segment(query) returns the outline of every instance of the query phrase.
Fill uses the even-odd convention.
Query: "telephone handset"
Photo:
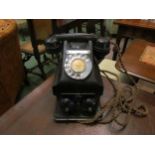
[[[103,86],[102,81],[96,60],[100,61],[109,51],[109,40],[105,38],[97,38],[96,35],[79,33],[75,33],[73,34],[64,34],[54,35],[50,37],[46,40],[46,47],[49,52],[54,52],[61,55],[59,62],[58,70],[53,88],[53,93],[57,96],[57,100],[55,116],[55,120],[59,121],[64,120],[64,121],[69,120],[76,120],[93,117],[95,114],[99,104],[99,98],[103,91]]]
[[[109,53],[109,49],[110,45],[109,37],[107,36],[102,37],[104,36],[97,37],[97,36],[93,34],[81,33],[71,33],[67,34],[63,34],[51,35],[50,37],[46,39],[45,43],[47,50],[49,53],[54,52],[52,53],[58,54],[62,52],[63,47],[63,43],[65,40],[71,42],[69,41],[78,42],[78,41],[81,42],[92,41],[93,43],[93,54],[96,59],[100,61],[102,59]]]

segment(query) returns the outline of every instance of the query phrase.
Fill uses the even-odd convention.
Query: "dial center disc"
[[[79,58],[80,59],[76,59],[72,61],[71,65],[71,69],[75,72],[79,73],[84,71],[86,67],[85,61]]]

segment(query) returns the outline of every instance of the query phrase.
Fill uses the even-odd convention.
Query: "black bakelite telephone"
[[[72,34],[60,34],[51,36],[45,41],[46,47],[48,52],[53,52],[60,56],[59,58],[59,62],[55,79],[53,90],[54,95],[56,95],[57,99],[55,115],[54,116],[56,121],[71,121],[82,120],[92,118],[95,114],[99,106],[99,99],[103,92],[103,85],[100,73],[98,66],[98,62],[103,59],[105,55],[109,53],[109,48],[110,44],[109,39],[105,37],[101,37],[97,38],[96,35],[91,34],[79,33],[74,33]]]

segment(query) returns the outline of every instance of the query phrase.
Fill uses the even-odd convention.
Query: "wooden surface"
[[[126,68],[129,73],[130,74],[134,76],[154,83],[155,81],[155,67],[152,65],[144,63],[139,60],[146,46],[149,45],[155,47],[155,43],[151,43],[146,41],[137,39],[132,42],[126,50],[122,57],[122,60]],[[116,68],[120,70],[122,70],[122,69],[117,61],[116,66]]]
[[[114,24],[121,25],[131,26],[141,28],[151,29],[155,29],[155,22],[152,22],[149,20],[133,19],[119,19],[121,20],[116,20],[115,19]]]
[[[115,20],[114,23],[118,25],[118,29],[116,42],[119,46],[121,41],[124,37],[124,42],[123,47],[121,52],[123,52],[124,53],[128,43],[129,38],[130,39],[143,39],[151,42],[155,42],[155,22],[153,22],[149,20],[132,19],[124,19],[120,20]],[[117,56],[117,53],[114,53],[113,59],[116,60]]]
[[[149,109],[149,116],[144,118],[140,118],[132,117],[126,129],[122,131],[117,133],[110,130],[109,125],[95,125],[91,126],[87,125],[83,125],[78,123],[58,123],[54,122],[53,118],[53,114],[55,102],[55,98],[52,93],[52,89],[53,77],[49,77],[46,81],[27,96],[15,106],[5,113],[0,119],[0,134],[155,134],[155,120],[154,122],[155,114],[155,106],[154,99],[155,101],[155,96],[144,92],[140,91],[136,102],[141,102],[146,103]],[[112,95],[113,91],[109,83],[105,79],[104,81],[105,90],[104,94],[101,98],[102,103],[106,102]]]

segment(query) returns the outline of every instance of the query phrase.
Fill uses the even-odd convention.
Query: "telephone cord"
[[[94,118],[81,121],[79,121],[80,123],[85,124],[98,124],[96,123],[105,124],[110,124],[110,125],[114,131],[120,131],[124,129],[128,124],[130,120],[132,115],[139,117],[144,117],[148,115],[148,108],[143,104],[137,105],[136,99],[138,91],[138,89],[137,85],[135,81],[128,73],[125,66],[122,61],[121,56],[121,54],[118,45],[115,43],[111,42],[109,43],[113,44],[116,49],[118,53],[118,61],[120,65],[120,67],[124,70],[120,72],[122,72],[125,73],[129,80],[131,80],[134,85],[133,86],[127,85],[122,86],[121,82],[120,84],[120,79],[116,74],[109,71],[104,70],[100,70],[102,77],[104,73],[104,75],[112,86],[113,90],[114,90],[114,94],[107,102],[102,105],[100,105],[100,107],[95,116],[94,117]],[[117,84],[115,81],[115,83],[109,78],[108,74],[110,74],[116,77],[117,79]]]

